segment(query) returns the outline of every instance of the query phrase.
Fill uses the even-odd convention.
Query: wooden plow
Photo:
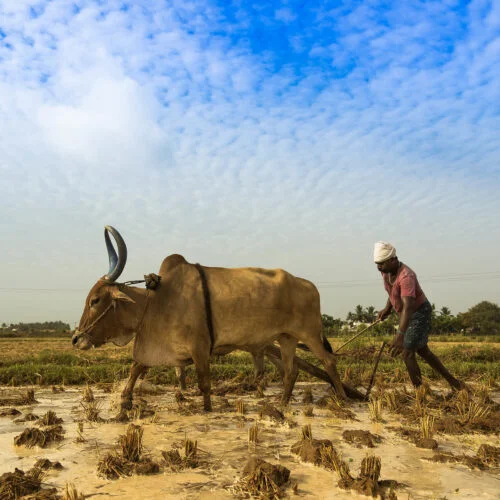
[[[346,383],[342,382],[343,387],[346,394],[349,398],[361,401],[366,401],[369,397],[373,384],[381,355],[386,345],[384,341],[377,356],[377,357],[371,377],[370,382],[365,394],[361,393],[360,391]],[[327,372],[295,355],[294,362],[298,368],[321,380],[325,381],[332,384],[331,380]],[[264,352],[270,361],[283,373],[283,370],[280,350],[276,345],[271,345],[266,347]]]

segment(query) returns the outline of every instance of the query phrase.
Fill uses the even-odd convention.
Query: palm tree
[[[372,323],[374,320],[375,322],[376,316],[375,308],[374,306],[370,306],[366,309],[365,316],[365,321]]]
[[[448,307],[444,306],[443,306],[440,311],[440,315],[443,316],[451,316],[451,311]]]
[[[358,304],[356,307],[355,312],[355,319],[360,322],[364,320],[364,311],[363,306],[362,306]]]

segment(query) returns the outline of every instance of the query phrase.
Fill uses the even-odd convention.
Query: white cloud
[[[0,42],[0,114],[0,171],[2,175],[0,231],[11,243],[0,274],[7,284],[26,274],[26,261],[35,287],[48,282],[64,287],[69,272],[79,287],[106,271],[102,231],[104,224],[112,223],[126,235],[131,253],[126,275],[133,279],[156,269],[164,256],[175,251],[208,265],[254,265],[282,267],[318,281],[375,277],[370,260],[372,242],[382,238],[393,239],[416,264],[418,274],[445,274],[463,266],[449,254],[460,244],[464,253],[483,252],[477,257],[485,269],[496,265],[490,249],[498,242],[498,222],[490,215],[499,211],[499,74],[497,22],[498,10],[493,4],[472,2],[463,21],[445,5],[433,4],[412,9],[401,6],[381,12],[366,5],[351,12],[344,8],[318,14],[317,23],[305,26],[291,51],[304,62],[297,68],[292,60],[274,72],[266,54],[252,53],[251,44],[237,38],[254,22],[246,11],[234,16],[238,21],[227,22],[220,11],[201,2],[153,5],[149,11],[139,4],[123,12],[117,3],[104,6],[88,1],[75,10],[72,2],[49,2],[35,19],[28,18],[30,2],[2,4],[5,36]],[[355,288],[340,296],[325,293],[324,311],[340,315],[355,302],[375,303],[381,293]],[[296,14],[288,8],[276,11],[276,20],[292,23]],[[0,311],[0,320],[10,320],[8,300]],[[454,310],[471,303],[457,295]],[[69,311],[60,314],[75,317],[82,300]]]

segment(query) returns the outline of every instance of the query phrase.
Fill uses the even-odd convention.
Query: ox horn
[[[118,231],[111,226],[107,225],[104,232],[106,245],[108,253],[110,266],[109,271],[104,277],[111,282],[114,282],[121,274],[125,266],[127,258],[127,248],[123,239]],[[109,237],[110,232],[116,241],[118,252],[118,256]]]

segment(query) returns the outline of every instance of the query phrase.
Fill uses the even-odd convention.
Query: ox
[[[79,326],[72,338],[73,345],[80,350],[100,346],[110,341],[117,345],[125,345],[135,338],[133,353],[134,362],[121,399],[121,415],[131,408],[133,388],[138,378],[148,367],[163,365],[181,367],[194,362],[205,411],[211,411],[210,356],[227,353],[237,349],[260,354],[265,347],[277,341],[281,350],[284,390],[282,400],[285,405],[289,401],[297,375],[294,359],[297,343],[302,342],[321,361],[338,394],[345,399],[345,391],[337,371],[335,355],[326,349],[321,334],[320,296],[316,288],[310,281],[296,277],[281,269],[203,267],[188,263],[181,255],[173,254],[164,259],[159,270],[160,282],[156,290],[139,288],[116,282],[126,264],[127,252],[126,245],[117,230],[106,225],[104,234],[110,262],[109,272],[97,281],[88,294]],[[115,238],[118,254],[114,249],[109,233]]]

